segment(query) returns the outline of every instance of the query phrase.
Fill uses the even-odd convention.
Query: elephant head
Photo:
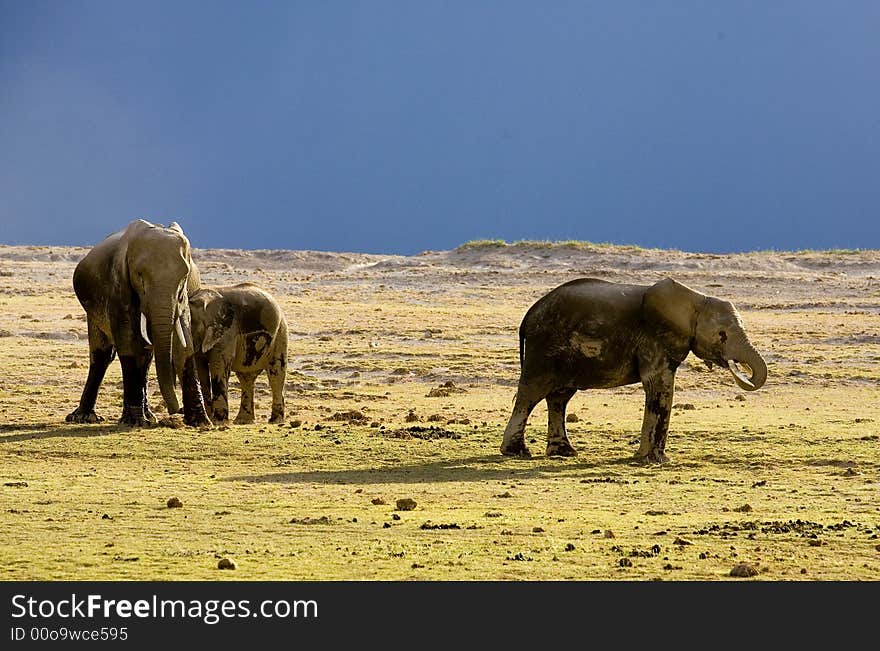
[[[643,318],[650,324],[668,333],[663,339],[677,350],[680,360],[691,351],[710,366],[714,364],[727,368],[731,371],[738,386],[749,391],[757,390],[765,383],[767,376],[766,363],[750,342],[745,332],[740,315],[731,302],[705,295],[671,279],[665,279],[658,282],[646,291],[643,303]],[[749,376],[742,370],[742,366],[748,367]]]
[[[145,341],[153,346],[158,382],[169,413],[179,413],[180,407],[175,391],[176,377],[183,367],[184,360],[193,353],[190,312],[188,298],[190,292],[198,288],[199,278],[198,271],[191,257],[190,243],[177,223],[173,222],[166,228],[141,221],[129,226],[140,231],[128,240],[125,262],[130,283],[140,301],[140,332]]]
[[[234,318],[234,312],[228,303],[217,290],[206,288],[202,288],[190,295],[189,304],[192,317],[192,331],[197,353],[206,353],[219,343],[227,334],[231,333],[231,328]]]

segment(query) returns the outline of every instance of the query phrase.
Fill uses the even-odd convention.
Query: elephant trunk
[[[175,375],[172,351],[172,339],[174,335],[176,316],[173,306],[155,305],[151,312],[151,318],[156,369],[160,389],[170,415],[180,412],[180,405],[175,392]]]
[[[767,377],[767,368],[766,363],[744,335],[728,343],[725,349],[725,356],[728,361],[728,365],[738,386],[744,390],[753,391],[762,387]],[[751,370],[751,377],[746,377],[737,367],[737,363],[746,364]]]

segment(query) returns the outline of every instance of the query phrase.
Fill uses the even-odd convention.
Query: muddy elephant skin
[[[613,283],[598,279],[584,278],[565,283],[539,299],[527,312],[520,325],[520,376],[515,402],[500,449],[504,455],[531,456],[523,438],[528,415],[541,400],[546,400],[548,410],[547,455],[576,455],[565,430],[565,405],[578,390],[615,387],[641,382],[646,394],[638,460],[655,462],[667,461],[665,449],[677,368],[691,352],[711,366],[715,364],[730,370],[738,387],[751,391],[761,388],[767,377],[767,365],[746,336],[739,313],[730,301],[707,296],[668,277],[650,286]],[[750,376],[741,368],[748,367]]]
[[[261,372],[266,372],[272,395],[270,424],[283,421],[285,411],[284,394],[287,361],[288,331],[284,315],[276,300],[265,290],[250,282],[229,286],[204,288],[193,294],[190,299],[198,376],[213,419],[219,424],[228,420],[228,382],[230,373],[234,371],[239,379],[241,390],[240,408],[234,422],[238,424],[254,423],[254,383]]]

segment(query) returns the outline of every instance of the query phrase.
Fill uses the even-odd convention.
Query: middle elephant
[[[254,423],[254,383],[260,373],[266,371],[272,395],[271,423],[282,421],[285,413],[284,392],[287,360],[288,330],[282,310],[274,298],[266,291],[252,283],[242,283],[231,286],[204,287],[189,297],[197,373],[208,407],[215,422],[223,422],[229,419],[228,394],[228,381],[231,371],[235,372],[240,382],[241,392],[240,408],[235,420],[236,424]]]

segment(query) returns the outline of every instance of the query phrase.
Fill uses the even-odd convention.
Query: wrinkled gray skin
[[[148,404],[147,378],[151,360],[155,354],[158,381],[169,414],[180,412],[180,406],[175,390],[176,380],[180,379],[182,387],[184,420],[189,426],[210,425],[196,374],[193,353],[188,294],[199,287],[199,274],[190,254],[190,244],[179,225],[172,222],[168,228],[141,220],[134,220],[125,229],[110,235],[97,245],[78,263],[73,276],[74,290],[86,313],[90,356],[89,371],[78,408],[66,417],[67,422],[90,423],[104,420],[95,413],[97,394],[110,362],[118,354],[123,376],[123,407],[120,423],[140,427],[157,420]]]
[[[691,351],[707,363],[730,369],[738,386],[750,391],[760,388],[767,378],[767,365],[749,341],[736,308],[729,302],[701,294],[669,278],[650,286],[620,284],[589,278],[564,283],[537,301],[527,312],[520,326],[521,373],[513,411],[504,434],[501,451],[505,455],[531,456],[523,438],[528,415],[541,400],[546,400],[548,411],[547,455],[576,456],[565,429],[565,412],[568,401],[578,390],[614,387],[641,382],[645,392],[645,405],[638,459],[650,462],[666,462],[665,450],[676,370]],[[744,374],[739,365],[751,368],[751,378]]]
[[[254,423],[254,383],[260,373],[266,371],[272,394],[272,407],[269,422],[274,423],[283,421],[285,409],[283,392],[286,374],[288,335],[287,325],[281,308],[268,292],[249,282],[236,285],[201,289],[193,294],[190,298],[197,372],[212,418],[219,423],[227,421],[229,416],[228,395],[228,382],[231,371],[235,372],[240,382],[241,396],[239,411],[234,422],[238,424]]]

